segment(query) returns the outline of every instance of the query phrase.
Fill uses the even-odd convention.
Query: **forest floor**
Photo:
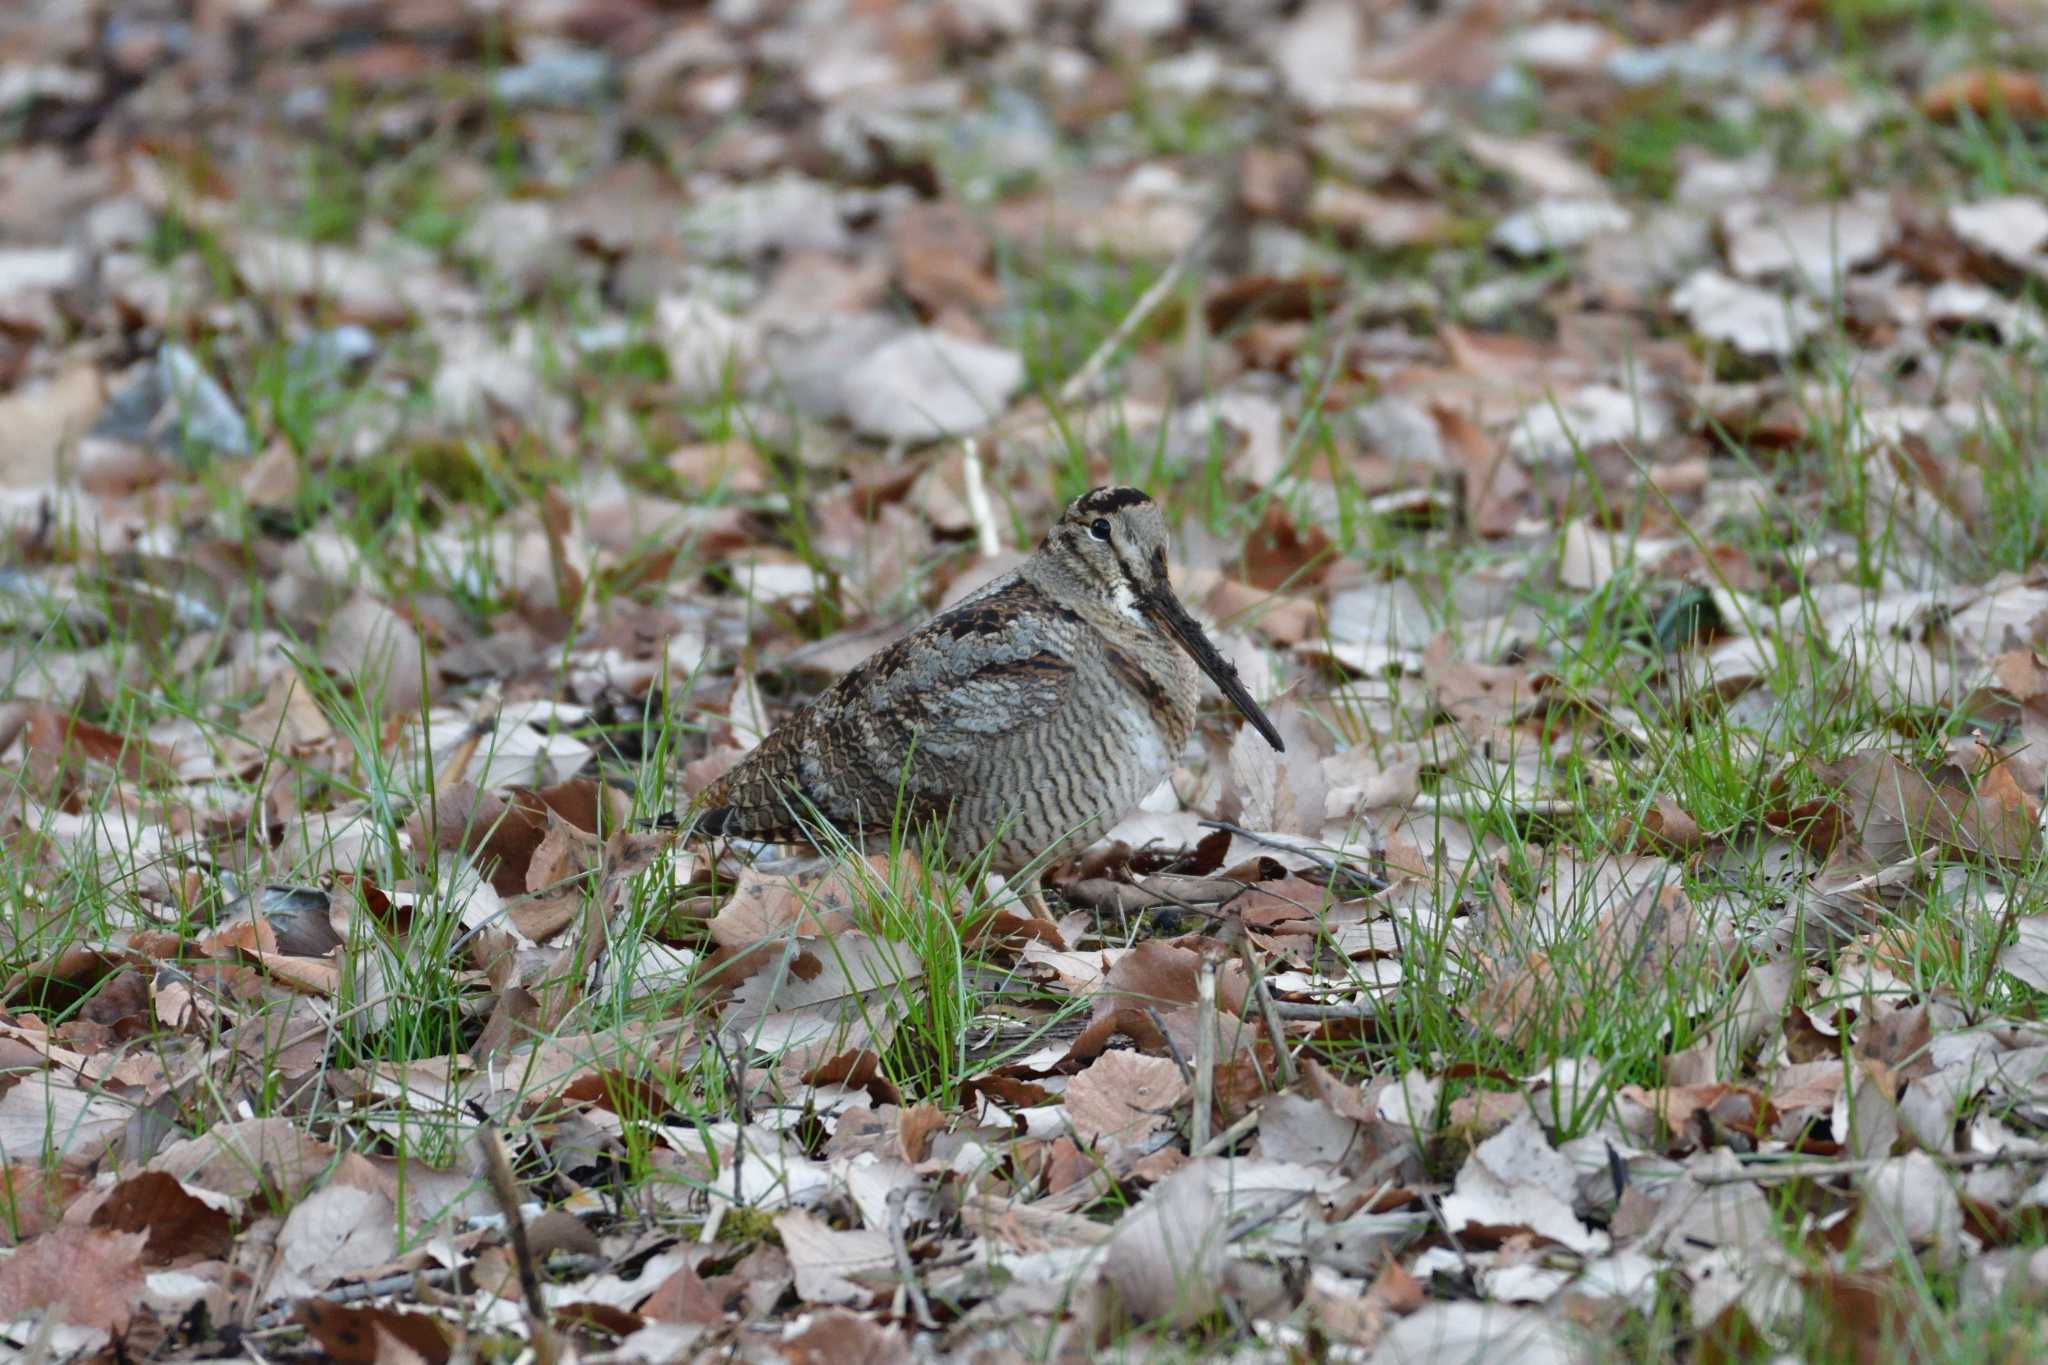
[[[2048,1353],[2048,460],[2047,456],[2048,13],[2026,0],[1306,0],[324,0],[21,0],[0,16],[0,1340],[30,1359],[428,1360],[2038,1360]],[[1069,497],[1104,482],[1145,487],[1172,528],[1174,581],[1287,738],[1276,755],[1215,695],[1169,780],[1099,846],[1048,871],[1051,923],[916,829],[865,853],[711,844],[662,823],[826,682],[1029,551]]]

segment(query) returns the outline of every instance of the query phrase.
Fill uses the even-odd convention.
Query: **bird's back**
[[[944,819],[950,848],[967,855],[989,847],[998,870],[1012,869],[1069,838],[1090,837],[1149,792],[1181,749],[1193,724],[1197,691],[1192,671],[1174,650],[1122,635],[1093,603],[1062,602],[1021,571],[998,580],[862,663],[780,727],[699,799],[698,829],[778,842],[805,839],[805,823],[822,819],[843,832],[884,830],[899,810],[913,821]]]

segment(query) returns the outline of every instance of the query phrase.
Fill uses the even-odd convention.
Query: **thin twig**
[[[521,1208],[521,1193],[508,1152],[495,1124],[485,1119],[478,1130],[478,1139],[484,1158],[486,1180],[500,1206],[512,1245],[536,1360],[542,1365],[552,1365],[560,1357]]]
[[[457,1284],[460,1272],[454,1269],[431,1268],[414,1272],[393,1274],[375,1279],[342,1285],[314,1296],[309,1301],[341,1305],[403,1292],[416,1286],[442,1288]],[[266,1312],[255,1319],[250,1331],[269,1332],[289,1325],[299,1309],[295,1303]]]
[[[907,1213],[907,1200],[912,1191],[912,1186],[900,1186],[890,1192],[886,1201],[890,1211],[889,1235],[898,1273],[917,1325],[925,1329],[936,1329],[939,1325],[933,1316],[909,1253],[906,1233]]]
[[[1218,830],[1266,847],[1303,857],[1332,876],[1348,877],[1373,890],[1383,890],[1392,884],[1389,880],[1374,873],[1360,869],[1346,860],[1327,857],[1297,843],[1252,831],[1228,822],[1204,819],[1198,822],[1199,827]]]
[[[1195,1088],[1194,1071],[1168,1030],[1162,1017],[1156,1008],[1146,1003],[1142,1008],[1154,1026],[1158,1030],[1170,1057],[1176,1065],[1191,1094]]]
[[[1252,1109],[1211,1138],[1207,1143],[1191,1149],[1190,1158],[1198,1158],[1217,1155],[1248,1134],[1261,1121],[1263,1106]]]
[[[1165,300],[1215,235],[1217,217],[1213,214],[1138,299],[1117,326],[1059,388],[1056,397],[1058,406],[1065,409],[1083,396],[1110,359]]]
[[[1203,1148],[1209,1140],[1216,1064],[1217,973],[1214,959],[1204,956],[1199,964],[1197,982],[1197,1027],[1194,1099],[1190,1142],[1191,1148]]]
[[[1131,306],[1114,330],[1099,343],[1078,368],[1069,375],[1053,396],[1050,414],[1026,408],[1011,412],[983,435],[997,440],[1049,419],[1057,421],[1060,413],[1084,399],[1112,358],[1165,301],[1216,236],[1221,217],[1221,210],[1210,213],[1202,226]]]
[[[1481,795],[1422,793],[1411,799],[1405,810],[1412,812],[1430,814],[1459,819],[1469,819],[1493,813],[1499,807],[1487,803]],[[1583,803],[1575,799],[1559,798],[1542,798],[1511,803],[1506,807],[1509,814],[1531,819],[1556,819],[1575,814],[1582,808]]]
[[[1237,946],[1250,980],[1250,990],[1260,1010],[1263,1023],[1276,1052],[1283,1088],[1290,1088],[1296,1083],[1297,1073],[1286,1036],[1265,976],[1258,963],[1247,936],[1239,938]]]
[[[1712,1186],[1803,1179],[1828,1179],[1875,1169],[1891,1157],[1852,1158],[1829,1161],[1781,1161],[1767,1158],[1752,1158],[1754,1163],[1739,1171],[1693,1172],[1690,1177],[1697,1185]],[[2048,1162],[2048,1146],[2023,1149],[2003,1147],[1991,1152],[1924,1153],[1940,1166],[1951,1169],[1966,1169],[2033,1162]]]
[[[1377,1017],[1377,1003],[1365,1001],[1354,1004],[1332,1004],[1326,1005],[1281,1001],[1273,1001],[1273,1008],[1281,1020],[1300,1022],[1331,1022],[1372,1019]]]
[[[715,1200],[710,1203],[705,1220],[700,1227],[698,1241],[700,1245],[709,1245],[717,1241],[725,1212],[732,1205]]]
[[[978,444],[974,437],[963,439],[963,468],[966,500],[976,530],[979,554],[986,559],[995,557],[1003,551],[1000,536],[987,490]]]

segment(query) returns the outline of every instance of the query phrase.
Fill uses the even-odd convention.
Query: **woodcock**
[[[948,855],[963,861],[985,851],[991,868],[1009,877],[1091,842],[1151,792],[1182,752],[1198,717],[1198,664],[1276,751],[1284,747],[1279,733],[1174,593],[1168,579],[1165,524],[1157,505],[1138,489],[1106,486],[1077,497],[1028,560],[866,660],[778,727],[694,802],[697,832],[776,842],[807,842],[822,821],[854,839],[886,832],[899,809],[912,823],[943,822]],[[1037,909],[1035,871],[1022,889]]]

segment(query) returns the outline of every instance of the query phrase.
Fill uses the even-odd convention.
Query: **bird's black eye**
[[[1108,541],[1111,537],[1111,525],[1106,519],[1098,518],[1092,524],[1090,528],[1091,535],[1098,541]]]

